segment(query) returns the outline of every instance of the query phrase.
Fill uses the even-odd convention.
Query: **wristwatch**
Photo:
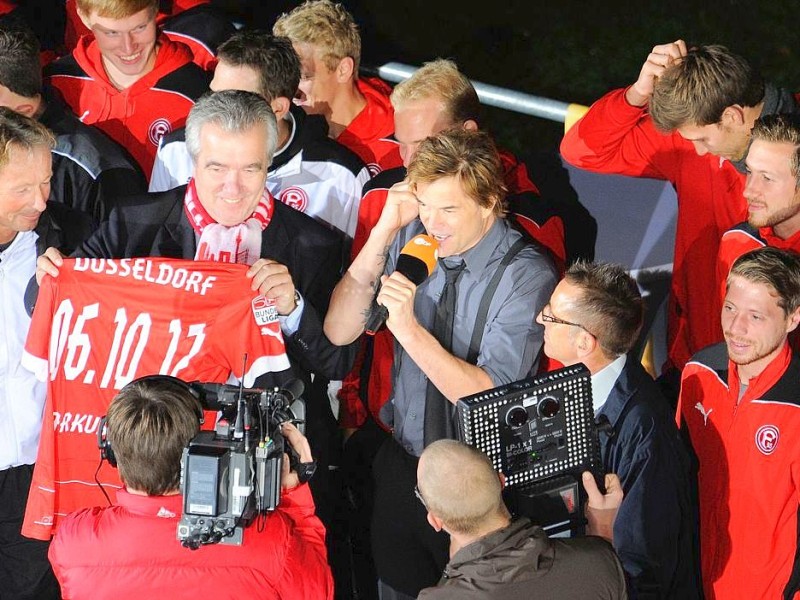
[[[315,461],[309,462],[299,462],[294,469],[298,477],[300,483],[306,483],[312,478],[316,471],[317,465]]]

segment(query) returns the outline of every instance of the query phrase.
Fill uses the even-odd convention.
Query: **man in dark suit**
[[[350,369],[356,346],[334,347],[321,331],[331,292],[342,272],[342,237],[301,213],[275,200],[265,188],[265,179],[277,142],[276,117],[263,97],[249,92],[229,90],[205,96],[193,107],[186,124],[187,147],[194,161],[194,176],[188,185],[162,193],[135,196],[122,200],[96,234],[79,247],[74,256],[108,258],[155,256],[251,264],[246,276],[252,279],[252,288],[275,302],[294,375],[306,381],[307,433],[319,466],[312,487],[320,517],[327,525],[332,501],[327,497],[328,454],[335,447],[336,423],[326,398],[327,379],[341,379]],[[52,247],[37,262],[37,277],[57,275],[62,256]],[[284,381],[258,380],[257,385],[281,385]]]
[[[699,592],[695,546],[695,519],[690,496],[690,465],[669,406],[656,385],[635,357],[627,354],[636,341],[643,322],[643,302],[636,283],[621,266],[578,262],[570,268],[536,319],[545,327],[544,352],[567,366],[582,362],[591,371],[594,412],[599,422],[607,424],[600,436],[602,462],[606,472],[617,473],[622,483],[624,496],[613,530],[613,543],[629,580],[632,598],[697,598]]]
[[[189,184],[163,193],[141,195],[123,199],[96,234],[79,247],[74,255],[79,257],[116,258],[153,256],[246,263],[252,265],[246,276],[252,279],[252,287],[276,303],[287,345],[287,351],[299,377],[314,373],[329,378],[344,376],[352,358],[352,346],[332,346],[322,334],[321,319],[326,311],[331,292],[342,271],[342,238],[308,217],[274,200],[265,189],[264,181],[277,141],[275,117],[268,104],[259,95],[240,91],[225,91],[206,96],[192,108],[187,124],[187,145],[195,163],[194,176]],[[37,278],[46,273],[56,276],[62,255],[49,248],[37,263]]]

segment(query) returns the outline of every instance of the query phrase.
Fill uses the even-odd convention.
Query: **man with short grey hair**
[[[342,272],[342,238],[311,218],[274,199],[264,185],[275,144],[275,119],[267,102],[261,96],[249,92],[229,90],[206,96],[193,107],[187,126],[191,137],[198,139],[194,147],[194,176],[187,185],[161,193],[136,196],[123,199],[97,233],[77,250],[77,257],[116,258],[154,256],[250,264],[251,287],[275,302],[291,366],[291,373],[269,374],[255,382],[259,388],[285,384],[288,376],[300,377],[305,383],[307,433],[319,466],[311,485],[319,511],[330,510],[327,452],[336,428],[327,400],[327,380],[342,378],[352,364],[355,345],[332,346],[321,330],[331,293]],[[38,261],[37,277],[46,273],[57,275],[62,256],[51,248]]]
[[[194,175],[188,184],[163,193],[136,196],[123,200],[95,235],[78,249],[76,256],[111,258],[155,256],[248,264],[252,287],[274,301],[280,317],[289,355],[297,374],[309,380],[311,370],[323,377],[342,377],[352,360],[351,346],[333,347],[322,334],[321,319],[326,312],[331,292],[342,270],[340,238],[310,218],[274,200],[263,185],[276,145],[276,121],[269,104],[259,95],[243,91],[228,90],[203,97],[193,108],[187,120],[187,139],[194,162]],[[57,275],[61,260],[59,252],[50,249],[39,259],[37,275]]]

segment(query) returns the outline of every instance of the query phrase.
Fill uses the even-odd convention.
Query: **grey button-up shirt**
[[[507,268],[491,301],[477,363],[490,377],[496,387],[528,376],[536,364],[543,339],[543,328],[535,322],[535,317],[548,300],[557,282],[557,273],[550,259],[532,245],[521,250]],[[466,359],[480,301],[499,264],[509,249],[522,236],[502,219],[498,219],[478,243],[458,257],[448,257],[448,263],[463,260],[467,265],[459,280],[453,334],[453,355]],[[427,377],[399,344],[395,343],[392,396],[382,410],[381,417],[394,427],[394,437],[409,453],[419,456],[423,449],[424,421]],[[431,332],[436,305],[444,287],[445,275],[442,269],[435,269],[431,276],[417,288],[414,311],[420,324]],[[401,230],[390,249],[385,272],[392,274],[400,251],[407,241],[424,230],[420,221],[416,220]]]

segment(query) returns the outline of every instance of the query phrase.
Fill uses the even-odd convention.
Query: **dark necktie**
[[[446,278],[443,290],[436,308],[433,325],[433,335],[448,352],[452,351],[453,328],[456,309],[457,289],[457,282],[465,267],[464,261],[453,267],[447,266],[445,262],[440,260],[439,265],[444,271]],[[424,433],[424,445],[426,446],[439,439],[448,438],[454,438],[453,416],[453,406],[429,380],[427,387],[425,410]]]

